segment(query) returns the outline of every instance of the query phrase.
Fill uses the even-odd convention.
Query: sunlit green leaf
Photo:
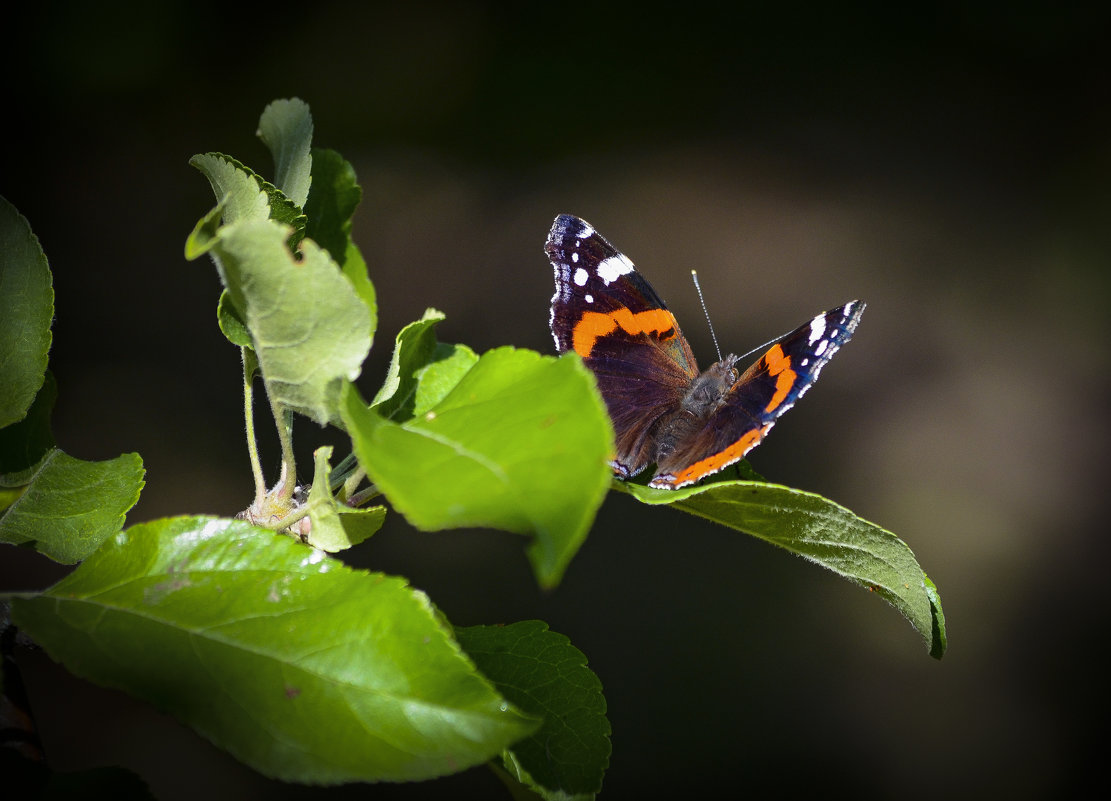
[[[147,700],[187,724],[258,771],[284,780],[311,783],[427,779],[483,763],[535,729],[537,724],[503,699],[462,652],[427,597],[398,578],[351,569],[319,552],[243,522],[206,518],[175,518],[136,526],[118,534],[69,576],[39,596],[13,599],[13,617],[20,627],[74,674]]]
[[[500,347],[483,355],[433,407],[400,424],[384,418],[377,407],[367,407],[352,386],[347,390],[340,409],[361,465],[398,511],[417,527],[429,530],[480,525],[534,536],[528,555],[541,585],[554,586],[585,537],[611,478],[606,461],[613,443],[609,420],[591,377],[578,359],[545,357],[531,351]],[[398,381],[390,401],[403,392],[416,396],[419,377],[408,383]],[[426,354],[435,352],[436,343],[423,341]],[[406,363],[404,355],[394,363]]]

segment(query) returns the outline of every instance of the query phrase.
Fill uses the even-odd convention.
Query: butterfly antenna
[[[788,336],[793,331],[788,331],[754,348],[738,357],[738,360],[743,360],[749,356],[765,349]]]
[[[714,344],[719,362],[722,358],[718,343],[704,299],[703,294],[698,279],[696,271],[692,269],[691,272],[692,277],[711,335],[712,340]]]

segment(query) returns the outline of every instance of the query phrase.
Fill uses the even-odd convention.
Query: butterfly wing
[[[775,343],[732,384],[720,405],[706,417],[699,428],[677,439],[672,450],[660,459],[650,486],[674,489],[693,483],[739,460],[762,440],[779,416],[789,409],[816,381],[822,368],[853,335],[865,306],[862,301],[855,301],[821,314]]]
[[[622,478],[634,475],[655,459],[654,432],[660,421],[675,413],[698,370],[695,359],[672,314],[645,279],[635,269],[631,261],[582,220],[569,214],[556,217],[544,248],[554,268],[555,282],[550,324],[558,352],[576,351],[595,375],[615,429],[616,452],[612,467]]]

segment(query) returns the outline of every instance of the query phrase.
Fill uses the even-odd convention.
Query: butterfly
[[[616,450],[610,464],[617,476],[627,480],[654,463],[656,469],[648,486],[671,490],[690,485],[739,461],[765,437],[778,417],[795,403],[817,379],[822,368],[853,335],[866,304],[857,299],[823,313],[773,343],[756,361],[742,371],[737,366],[740,357],[730,354],[701,372],[675,317],[630,260],[581,218],[565,214],[555,218],[544,249],[554,269],[555,289],[551,305],[550,328],[559,353],[575,351],[594,374],[614,427]]]

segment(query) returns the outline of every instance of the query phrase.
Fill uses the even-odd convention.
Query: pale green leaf
[[[270,199],[252,173],[232,158],[218,153],[195,154],[188,162],[202,172],[209,181],[218,202],[222,203],[222,217],[225,224],[248,220],[264,220],[270,217]]]
[[[299,207],[304,208],[309,193],[312,180],[312,158],[310,150],[313,131],[313,124],[308,105],[298,98],[275,100],[265,107],[259,122],[258,135],[270,150],[275,163],[275,175],[274,184]]]
[[[384,522],[386,511],[384,505],[366,509],[349,507],[336,501],[330,489],[331,479],[330,461],[333,450],[331,446],[322,446],[314,452],[315,469],[313,481],[307,501],[311,526],[305,537],[308,544],[327,552],[334,553],[350,548],[374,534]]]
[[[302,244],[301,260],[295,259],[286,246],[289,229],[269,221],[253,221],[221,227],[213,248],[220,261],[230,297],[248,329],[270,399],[281,406],[306,415],[322,425],[336,419],[336,406],[342,379],[354,380],[369,350],[369,311],[326,252],[307,239]]]

